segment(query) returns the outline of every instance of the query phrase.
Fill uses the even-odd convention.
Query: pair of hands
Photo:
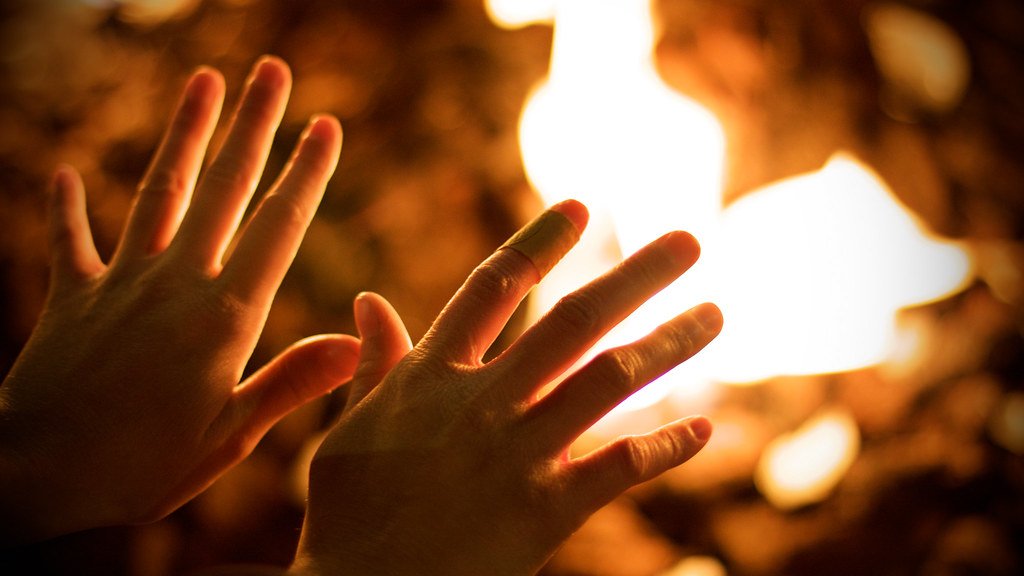
[[[51,204],[53,271],[50,296],[38,326],[0,390],[0,442],[5,448],[1,504],[15,521],[4,523],[4,540],[43,538],[89,527],[154,520],[179,507],[248,453],[271,425],[289,411],[351,379],[347,406],[313,459],[307,516],[292,574],[525,574],[534,571],[592,512],[628,488],[688,459],[706,443],[711,425],[703,418],[684,419],[642,436],[623,438],[579,459],[568,457],[568,444],[622,399],[702,348],[721,328],[721,314],[712,304],[701,305],[671,320],[638,342],[600,354],[545,395],[540,392],[627,314],[694,264],[700,248],[692,237],[679,231],[664,236],[564,300],[491,362],[481,359],[527,291],[572,247],[587,222],[586,208],[572,200],[557,205],[528,225],[475,270],[415,348],[396,312],[377,294],[361,294],[354,303],[360,339],[328,334],[296,343],[244,382],[238,383],[275,293],[336,164],[341,138],[337,120],[324,116],[313,118],[290,161],[224,258],[258,180],[289,91],[289,71],[282,61],[266,57],[254,67],[223,147],[198,184],[194,186],[223,98],[223,79],[210,69],[194,75],[143,183],[120,244],[109,265],[102,264],[91,244],[80,180],[66,167],[57,174]]]

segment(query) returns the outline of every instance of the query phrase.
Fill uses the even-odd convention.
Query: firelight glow
[[[574,196],[591,208],[591,225],[579,245],[534,292],[531,303],[536,318],[565,294],[660,235],[675,228],[692,232],[702,244],[702,259],[685,277],[646,304],[594,348],[602,349],[637,339],[665,320],[704,300],[719,303],[727,319],[721,336],[702,353],[633,396],[616,410],[639,409],[674,393],[683,395],[715,382],[750,383],[781,375],[839,372],[884,362],[897,336],[895,318],[898,309],[939,299],[963,288],[971,274],[971,262],[964,248],[930,234],[895,198],[880,178],[847,154],[837,154],[818,172],[797,176],[751,192],[725,208],[721,202],[725,142],[721,125],[707,109],[668,88],[656,74],[652,53],[654,33],[648,0],[533,0],[518,20],[501,20],[503,27],[522,25],[529,19],[553,14],[555,28],[549,77],[531,93],[520,121],[520,146],[528,178],[547,204]],[[516,0],[487,0],[491,16],[516,14]]]
[[[821,501],[835,488],[855,459],[860,447],[860,435],[855,422],[849,414],[838,409],[821,413],[790,434],[780,436],[767,446],[760,460],[754,479],[758,488],[773,505],[783,509],[789,509]]]
[[[726,208],[721,215],[710,274],[714,292],[708,294],[735,320],[728,323],[720,345],[708,350],[715,379],[739,384],[778,375],[801,375],[845,371],[881,363],[887,359],[898,337],[896,319],[899,309],[938,300],[962,289],[971,274],[971,261],[960,245],[933,236],[893,195],[879,177],[847,155],[837,154],[818,172],[791,178],[747,194]]]

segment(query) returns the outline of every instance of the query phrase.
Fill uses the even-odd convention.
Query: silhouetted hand
[[[482,264],[469,278],[415,349],[395,311],[379,296],[365,293],[356,299],[356,320],[362,340],[362,354],[351,386],[348,406],[317,452],[311,467],[308,509],[297,556],[289,574],[404,575],[518,575],[534,573],[588,516],[625,490],[689,459],[706,444],[711,424],[702,417],[683,419],[644,435],[618,439],[589,454],[573,459],[567,453],[572,441],[627,396],[700,350],[720,332],[722,317],[715,305],[703,304],[670,320],[636,343],[603,352],[545,394],[541,392],[625,316],[693,265],[700,249],[692,236],[681,232],[669,233],[562,301],[493,360],[483,363],[484,354],[526,293],[574,244],[588,217],[582,204],[567,200],[537,218]]]
[[[259,180],[290,90],[291,72],[281,60],[266,56],[254,66],[221,150],[196,186],[205,151],[219,116],[225,89],[221,74],[203,68],[190,79],[162,143],[141,184],[121,241],[108,265],[97,256],[86,216],[84,188],[75,170],[64,166],[55,175],[49,211],[52,264],[50,293],[38,325],[0,390],[0,542],[30,541],[90,527],[157,520],[188,500],[249,453],[270,426],[291,410],[348,380],[356,365],[360,343],[352,336],[321,336],[296,343],[240,385],[238,381],[258,339],[277,288],[291,262],[335,168],[341,144],[340,126],[332,116],[313,117],[288,163],[228,253],[228,249]]]

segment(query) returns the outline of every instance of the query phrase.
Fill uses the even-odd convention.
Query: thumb
[[[105,266],[98,255],[94,244],[86,211],[84,187],[79,173],[71,166],[63,165],[54,173],[48,205],[48,230],[54,283],[60,284],[93,276],[103,271]]]
[[[358,366],[350,388],[347,408],[354,406],[375,388],[398,362],[412,349],[411,339],[399,315],[385,298],[375,293],[363,292],[356,297],[354,304],[356,323],[362,342]]]
[[[360,343],[355,337],[344,335],[320,335],[307,338],[293,344],[236,388],[234,401],[243,413],[239,419],[253,441],[258,440],[273,424],[298,407],[327,393],[352,378],[359,358]]]

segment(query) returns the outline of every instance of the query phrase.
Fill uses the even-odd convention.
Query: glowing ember
[[[821,501],[834,489],[856,457],[860,442],[859,431],[851,416],[844,412],[836,410],[824,413],[808,421],[799,429],[789,434],[780,436],[766,447],[755,474],[755,482],[758,488],[771,503],[780,508],[789,509]]]
[[[970,63],[966,48],[952,28],[926,13],[896,4],[883,3],[872,6],[866,13],[865,26],[870,42],[870,47],[883,77],[888,83],[889,97],[902,100],[929,111],[939,113],[949,111],[960,102],[968,86],[970,73]],[[887,102],[891,106],[899,103]]]
[[[660,576],[727,576],[726,568],[715,558],[708,556],[692,556],[681,561],[671,569]]]
[[[685,229],[695,234],[704,246],[701,262],[683,279],[643,307],[599,345],[598,349],[631,341],[687,307],[705,299],[719,303],[728,319],[722,335],[705,352],[628,400],[620,409],[636,409],[654,403],[673,390],[706,389],[708,382],[747,383],[775,376],[843,371],[884,362],[897,340],[894,318],[898,309],[938,299],[960,289],[972,273],[969,258],[961,248],[930,236],[875,175],[848,156],[837,155],[819,172],[790,179],[748,194],[727,208],[721,206],[721,180],[724,144],[721,126],[709,112],[663,85],[652,63],[653,29],[647,0],[556,0],[521,3],[489,0],[489,10],[507,26],[524,25],[528,19],[553,14],[555,30],[549,79],[534,91],[524,109],[520,127],[522,154],[529,177],[547,203],[575,196],[592,207],[592,224],[577,250],[537,289],[532,300],[535,317],[584,280],[601,272],[668,229]]]
[[[1004,397],[1000,405],[992,416],[989,425],[989,432],[994,441],[1008,450],[1019,455],[1024,455],[1024,392],[1010,392]]]

